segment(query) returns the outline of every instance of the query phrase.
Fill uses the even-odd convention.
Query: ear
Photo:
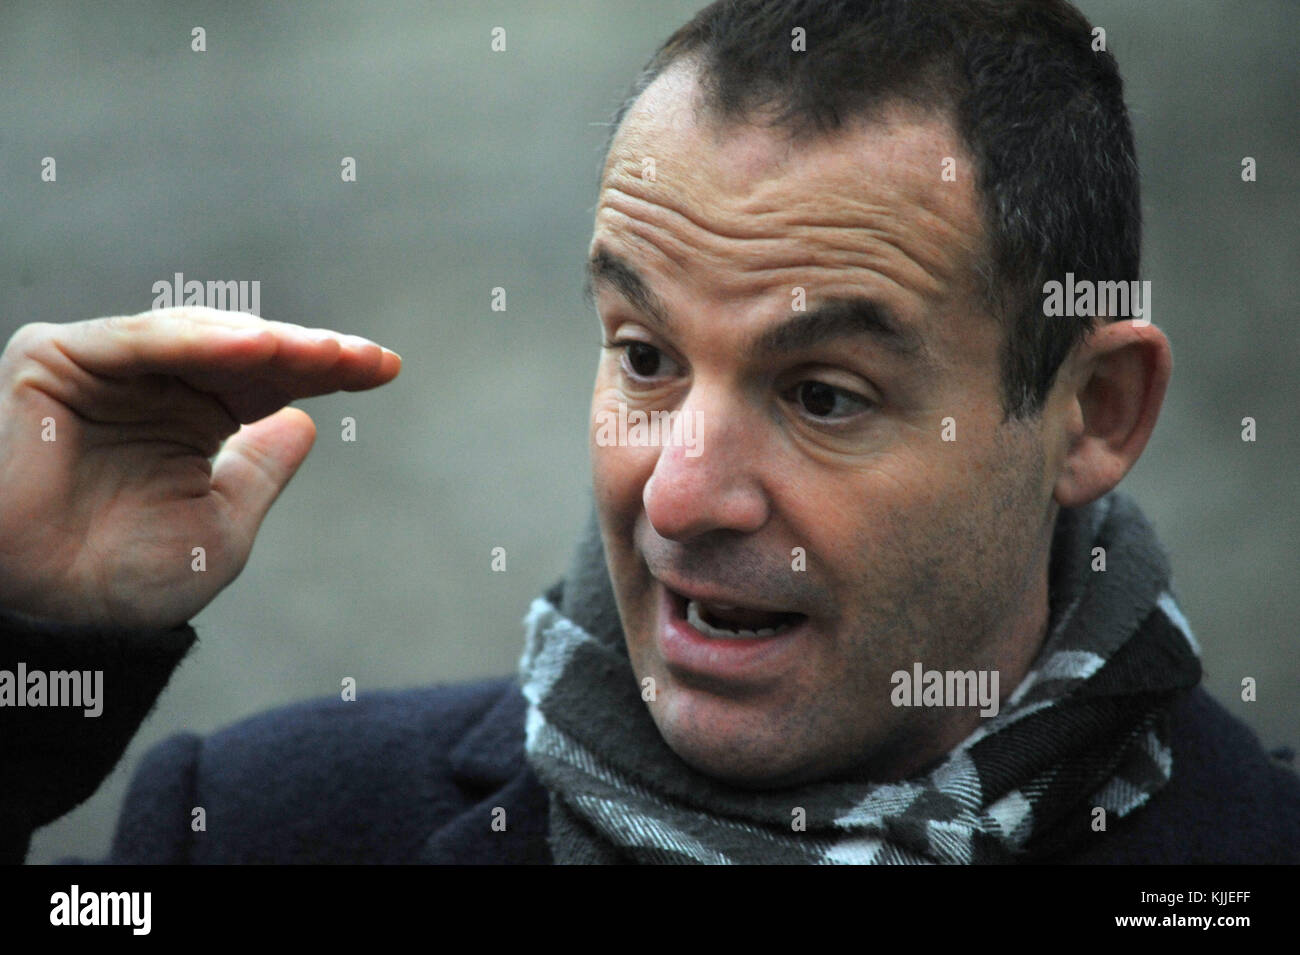
[[[1065,445],[1062,465],[1054,489],[1054,498],[1061,507],[1078,507],[1095,500],[1114,488],[1138,459],[1154,429],[1172,371],[1172,353],[1166,336],[1154,325],[1122,320],[1097,327],[1078,347],[1058,383],[1066,388]]]

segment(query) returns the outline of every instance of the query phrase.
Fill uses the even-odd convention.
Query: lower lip
[[[660,653],[669,669],[679,670],[689,674],[734,682],[770,677],[794,662],[810,631],[810,623],[807,617],[794,626],[770,637],[739,639],[721,639],[705,636],[688,622],[679,608],[678,598],[657,580],[659,618],[657,630]]]

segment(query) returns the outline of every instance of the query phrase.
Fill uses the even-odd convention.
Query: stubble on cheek
[[[978,725],[977,709],[894,707],[892,674],[902,669],[910,676],[917,662],[926,670],[997,670],[1025,655],[1024,640],[1033,637],[1017,630],[1024,617],[1034,568],[1043,561],[1042,448],[1030,433],[997,433],[986,455],[949,473],[956,475],[946,487],[931,485],[925,498],[880,514],[873,522],[872,553],[863,555],[852,591],[861,596],[846,630],[840,681],[828,683],[818,702],[823,716],[809,727],[810,733],[838,727],[847,752],[858,746],[860,765],[876,778],[897,778],[940,756]],[[1018,669],[1001,681],[1001,694],[1007,695],[1024,672]]]

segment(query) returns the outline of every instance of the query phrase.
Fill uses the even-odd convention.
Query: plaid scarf
[[[1169,564],[1151,528],[1131,499],[1114,492],[1087,507],[1060,513],[1052,547],[1048,636],[1030,671],[1001,709],[923,776],[900,782],[835,781],[767,791],[740,790],[691,769],[668,748],[651,720],[630,664],[594,519],[590,523],[570,576],[534,602],[525,620],[526,646],[520,664],[522,690],[529,703],[526,727],[526,758],[550,793],[550,842],[557,863],[981,863],[1034,861],[1087,834],[1097,806],[1106,810],[1107,822],[1131,813],[1169,780],[1172,766],[1165,714],[1175,695],[1200,680],[1199,649],[1169,589]],[[1093,547],[1105,548],[1106,571],[1091,570]],[[795,832],[791,820],[797,807],[805,812],[805,829]]]

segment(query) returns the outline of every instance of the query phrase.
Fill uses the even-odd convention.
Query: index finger
[[[131,316],[98,319],[61,326],[56,338],[61,351],[72,361],[91,374],[114,378],[151,374],[173,374],[202,391],[246,390],[252,382],[264,383],[295,399],[342,390],[356,391],[376,387],[396,377],[402,364],[399,355],[375,343],[352,335],[267,320],[244,313],[186,307],[150,311]]]

